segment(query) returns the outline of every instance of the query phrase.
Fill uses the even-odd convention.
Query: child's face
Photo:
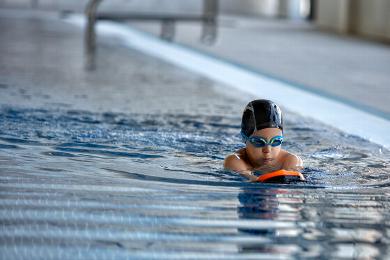
[[[251,162],[259,166],[262,165],[272,165],[278,158],[281,149],[281,145],[273,147],[271,145],[267,145],[263,147],[256,147],[248,141],[246,143],[246,150]],[[258,136],[264,138],[268,143],[274,136],[282,136],[282,131],[278,128],[267,128],[256,131],[252,136]]]

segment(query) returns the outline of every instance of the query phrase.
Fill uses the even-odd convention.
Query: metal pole
[[[174,37],[175,33],[175,28],[174,19],[163,19],[162,22],[161,28],[161,32],[160,37],[165,40],[170,41],[172,41]]]
[[[309,20],[314,21],[316,18],[316,12],[317,4],[317,0],[310,0],[310,10],[308,18]]]
[[[205,17],[203,21],[203,28],[202,32],[201,41],[206,44],[211,44],[215,42],[217,34],[217,22],[218,4],[218,0],[204,0],[203,3],[203,13]]]
[[[97,8],[101,1],[102,0],[90,0],[87,5],[85,12],[85,13],[87,17],[87,24],[85,32],[84,44],[85,52],[85,66],[87,70],[93,70],[95,69],[95,65],[96,43],[95,25],[96,21],[96,14]]]

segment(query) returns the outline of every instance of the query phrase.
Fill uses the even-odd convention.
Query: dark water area
[[[341,133],[337,130],[288,114],[285,148],[301,155],[304,160],[307,182],[283,184],[268,184],[250,183],[238,175],[222,170],[223,157],[242,146],[238,133],[240,118],[217,115],[96,113],[79,110],[53,109],[31,109],[2,106],[0,114],[0,184],[1,258],[57,259],[158,258],[187,259],[255,259],[318,258],[389,258],[389,223],[390,159],[388,151],[363,139]]]

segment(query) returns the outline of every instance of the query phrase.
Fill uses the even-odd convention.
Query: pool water
[[[0,22],[3,34],[0,46],[8,51],[1,56],[0,110],[0,259],[271,259],[312,258],[389,258],[390,230],[389,198],[390,188],[390,153],[381,147],[285,110],[285,148],[302,156],[305,163],[306,183],[272,184],[250,183],[236,174],[224,171],[222,165],[224,156],[243,146],[239,138],[240,116],[245,104],[253,98],[137,52],[122,47],[116,42],[99,37],[97,71],[88,73],[82,70],[81,30],[54,20],[46,21],[37,16],[33,19],[14,19]],[[20,41],[21,36],[28,36],[30,40]]]
[[[70,258],[74,259],[97,258],[197,258],[252,259],[267,258],[316,257],[330,258],[339,257],[389,257],[389,152],[366,141],[337,131],[290,114],[286,123],[288,136],[285,148],[301,154],[305,162],[307,183],[273,184],[259,184],[249,183],[239,176],[222,170],[223,156],[243,146],[238,135],[240,118],[214,115],[156,114],[94,113],[80,110],[52,110],[3,107],[0,114],[1,206],[1,250],[3,259],[24,258]]]

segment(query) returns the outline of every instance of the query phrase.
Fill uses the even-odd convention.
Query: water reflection
[[[273,255],[291,257],[300,250],[298,245],[291,239],[297,236],[300,232],[295,222],[299,220],[298,211],[293,205],[299,205],[303,203],[302,199],[297,198],[285,200],[287,198],[280,198],[281,195],[289,194],[291,191],[275,188],[269,189],[267,186],[256,189],[245,187],[241,188],[238,197],[240,204],[237,210],[240,220],[250,220],[264,221],[262,226],[253,228],[243,228],[237,229],[241,235],[247,234],[256,237],[260,240],[268,239],[271,243],[248,244],[242,245],[238,248],[241,253],[259,253],[269,255]],[[278,223],[281,225],[274,225]]]
[[[253,228],[247,227],[237,229],[240,235],[249,235],[258,239],[259,243],[241,244],[238,249],[242,254],[258,253],[262,256],[289,258],[294,257],[347,258],[370,259],[389,255],[388,245],[389,241],[388,225],[389,217],[389,201],[386,195],[381,195],[368,191],[360,191],[358,194],[352,191],[344,190],[339,191],[320,189],[315,192],[269,187],[265,186],[251,187],[242,187],[238,195],[239,205],[236,210],[241,221],[253,220]]]
[[[309,128],[303,120],[289,122],[287,148],[302,155],[306,160],[305,173],[309,182],[294,184],[259,184],[247,183],[236,174],[222,171],[223,156],[240,147],[236,119],[215,116],[108,114],[74,111],[4,108],[0,114],[0,162],[1,180],[0,219],[5,237],[0,246],[7,247],[9,259],[23,251],[26,257],[32,255],[30,246],[44,250],[34,256],[40,258],[58,251],[61,245],[67,244],[69,248],[63,248],[63,254],[70,255],[81,240],[87,247],[98,244],[93,252],[101,256],[101,248],[113,250],[105,257],[118,256],[137,258],[171,257],[182,251],[183,258],[195,255],[210,258],[318,258],[389,257],[389,159],[384,154],[378,155],[370,143],[361,148],[361,140],[343,136],[319,125]],[[83,248],[82,255],[91,255],[91,251]],[[114,249],[108,245],[120,245]]]

